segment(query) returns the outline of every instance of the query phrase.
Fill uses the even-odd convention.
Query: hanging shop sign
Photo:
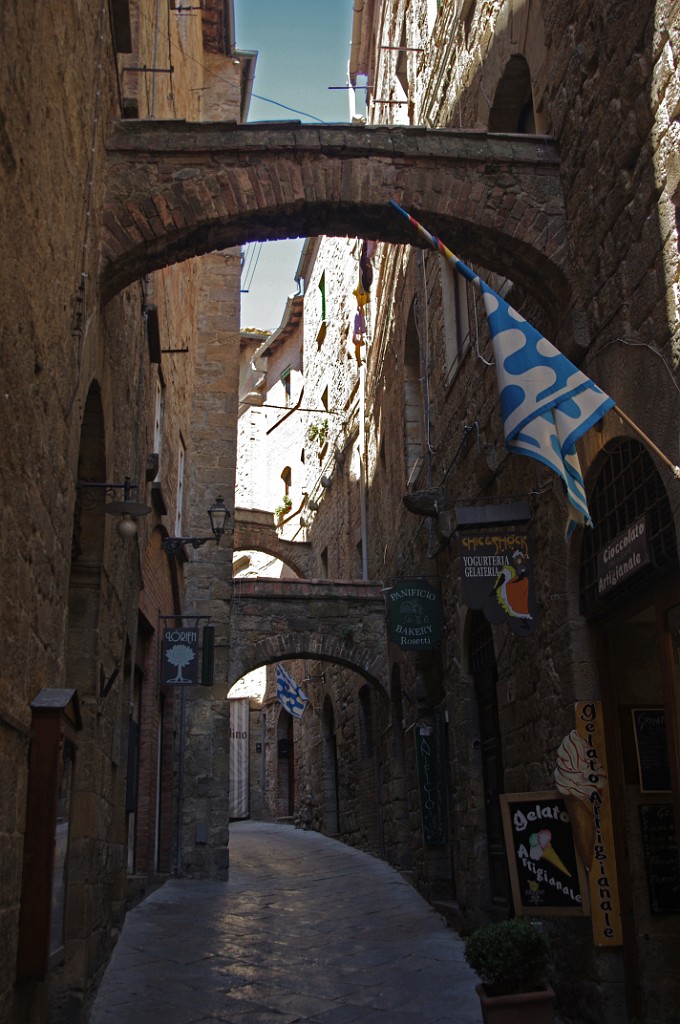
[[[528,534],[522,526],[514,525],[510,527],[495,527],[479,530],[462,530],[458,532],[462,567],[462,588],[463,600],[470,608],[481,609],[489,622],[496,624],[505,623],[516,635],[527,636],[534,632],[537,622],[537,608]]]
[[[440,645],[443,621],[441,596],[438,590],[423,578],[409,578],[400,580],[386,591],[387,616],[389,640],[398,645],[401,650],[434,650]]]
[[[642,517],[633,523],[598,552],[597,559],[597,589],[599,598],[606,594],[640,570],[649,564],[651,560],[648,541],[648,527],[646,517]]]
[[[198,679],[199,649],[199,629],[195,626],[188,626],[174,624],[164,626],[161,636],[160,685],[179,685],[190,686],[197,685]]]
[[[445,843],[448,837],[448,820],[447,805],[445,717],[442,708],[436,708],[433,716],[417,720],[415,728],[415,736],[418,770],[423,838],[426,845],[439,845]]]
[[[576,853],[571,823],[563,798],[556,790],[532,793],[502,794],[500,798],[515,913],[523,916],[542,915],[582,916],[588,914],[588,884],[584,868]]]

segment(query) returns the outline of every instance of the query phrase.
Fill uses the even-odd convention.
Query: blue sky
[[[258,51],[249,121],[282,120],[345,122],[350,119],[347,90],[330,90],[329,86],[345,85],[351,37],[352,0],[235,0],[236,44],[239,49]],[[258,258],[251,245],[246,252],[246,269],[257,261],[247,294],[242,294],[241,325],[272,329],[279,325],[287,296],[295,292],[294,274],[303,242],[299,239],[264,244]]]

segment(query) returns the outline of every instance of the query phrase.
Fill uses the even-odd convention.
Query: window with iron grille
[[[677,546],[672,514],[666,490],[649,454],[640,442],[627,438],[613,447],[597,478],[588,502],[595,528],[586,529],[582,548],[580,578],[581,614],[594,617],[616,610],[635,596],[659,585],[678,570]],[[602,596],[598,595],[598,553],[617,536],[644,516],[651,558],[650,563]]]

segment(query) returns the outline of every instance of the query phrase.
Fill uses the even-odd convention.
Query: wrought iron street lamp
[[[131,492],[137,490],[137,485],[130,482],[130,477],[126,476],[123,483],[114,483],[94,481],[77,481],[80,508],[94,508],[96,499],[92,498],[88,503],[83,494],[83,490],[95,489],[104,489],[104,495],[119,490],[123,490],[123,499],[109,502],[104,505],[104,513],[121,517],[116,526],[117,533],[124,538],[131,538],[137,534],[137,518],[150,514],[150,507],[131,498]]]
[[[225,505],[222,497],[219,496],[208,511],[212,532],[212,536],[198,537],[191,537],[165,538],[162,542],[162,548],[169,554],[177,554],[186,545],[198,548],[210,541],[214,540],[218,546],[224,533],[230,514]]]

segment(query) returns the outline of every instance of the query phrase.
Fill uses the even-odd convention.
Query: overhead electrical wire
[[[241,292],[249,292],[262,251],[263,242],[257,242],[248,246],[248,251],[244,261],[244,265],[242,273]]]
[[[306,112],[301,111],[274,100],[262,96],[251,92],[252,98],[275,105],[291,112],[310,119],[321,124],[327,124],[324,120]],[[200,67],[209,74],[228,85],[233,85],[228,79],[224,78],[212,69],[205,65],[190,54],[185,52],[184,57]],[[156,31],[156,26],[152,20],[139,8],[138,12]],[[168,30],[167,34],[169,44],[171,45],[170,34]],[[163,32],[159,27],[158,31]]]

